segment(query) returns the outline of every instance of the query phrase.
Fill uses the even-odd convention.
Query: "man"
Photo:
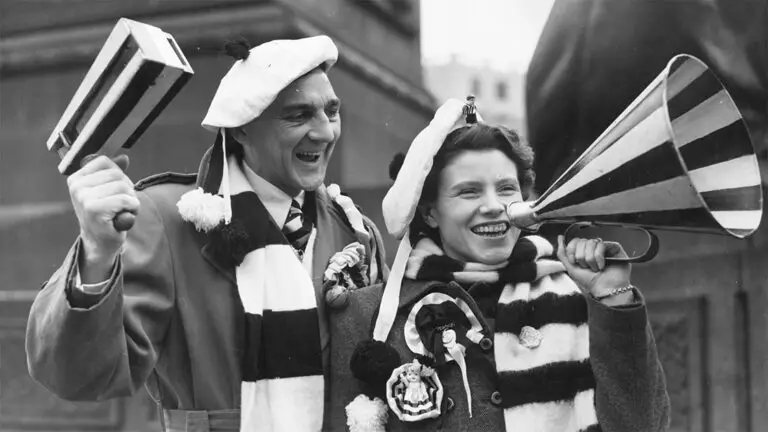
[[[694,55],[704,61],[722,81],[742,112],[757,150],[763,157],[768,149],[768,26],[768,2],[746,0],[626,1],[598,0],[556,0],[538,43],[527,74],[526,94],[528,137],[537,154],[536,189],[541,194],[573,162],[652,81],[675,55],[683,53]]]
[[[31,376],[63,399],[98,400],[129,395],[145,384],[162,409],[165,430],[225,431],[254,430],[320,431],[329,369],[325,282],[329,261],[336,262],[335,273],[346,265],[345,274],[365,283],[379,282],[386,271],[380,237],[374,225],[361,215],[349,199],[322,186],[327,166],[340,133],[340,103],[326,74],[337,60],[337,48],[327,36],[269,42],[252,49],[235,44],[228,51],[238,58],[219,86],[202,126],[219,134],[216,142],[203,157],[198,175],[163,174],[132,184],[121,168],[125,161],[97,157],[67,180],[81,234],[62,264],[40,292],[31,309],[27,334],[27,357]],[[126,233],[116,231],[111,220],[122,211],[138,212],[134,227]]]

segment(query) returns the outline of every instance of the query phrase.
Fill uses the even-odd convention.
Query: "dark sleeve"
[[[139,192],[141,207],[134,228],[130,230],[124,250],[117,264],[117,269],[103,295],[72,298],[74,269],[78,262],[79,240],[71,249],[63,263],[38,294],[31,308],[26,335],[26,348],[29,371],[32,378],[60,397],[71,400],[100,400],[132,394],[143,385],[158,359],[175,299],[172,264],[170,250],[161,219],[153,202],[143,192]]]
[[[78,277],[74,276],[74,282],[66,288],[68,301],[73,308],[89,309],[96,305],[101,299],[109,293],[109,289],[113,282],[117,276],[120,262],[116,260],[110,272],[109,280],[96,284],[91,284],[99,287],[99,292],[87,292],[83,289],[78,289],[77,284]],[[75,253],[74,262],[79,264],[79,257],[82,252],[82,242],[78,239],[78,249]],[[78,275],[79,269],[76,264],[73,270],[73,274]]]
[[[590,344],[590,358],[596,381],[595,403],[598,421],[604,432],[653,432],[666,430],[669,422],[670,406],[664,374],[658,356],[655,342],[648,319],[644,300],[638,291],[635,296],[642,302],[632,307],[624,308],[611,308],[587,296],[589,316]]]

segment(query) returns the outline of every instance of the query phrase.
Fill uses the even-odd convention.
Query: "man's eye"
[[[326,110],[326,115],[327,115],[329,119],[333,119],[339,116],[340,112],[340,109],[338,108],[330,108]]]
[[[311,118],[312,114],[311,112],[307,111],[302,111],[294,113],[287,115],[286,119],[290,121],[302,121]]]
[[[469,197],[476,196],[478,193],[479,192],[475,189],[462,189],[459,193],[459,195],[465,197]]]

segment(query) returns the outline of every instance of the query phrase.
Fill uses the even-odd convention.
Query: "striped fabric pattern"
[[[407,266],[406,277],[419,280],[460,281],[482,281],[503,286],[495,311],[494,354],[507,431],[595,432],[600,430],[594,404],[595,381],[589,358],[589,333],[587,323],[587,305],[582,293],[564,271],[562,264],[551,257],[555,249],[549,242],[538,236],[527,236],[519,240],[508,263],[497,266],[486,266],[475,263],[463,263],[443,255],[439,247],[428,239],[422,239],[414,248]],[[533,327],[543,335],[542,343],[536,348],[527,348],[519,341],[523,326]],[[438,293],[433,291],[428,296],[442,296],[461,304],[461,296],[454,292],[456,288],[448,285]],[[405,333],[411,350],[423,350],[423,345],[417,343],[415,329]]]
[[[724,230],[739,238],[751,234],[757,228],[762,214],[762,190],[757,159],[747,130],[735,104],[713,73],[701,62],[691,56],[678,56],[670,62],[669,66],[534,204],[533,209],[541,219],[567,221],[583,220],[720,233]]]
[[[266,209],[251,188],[234,157],[229,160],[230,186],[232,190],[233,223],[239,223],[248,234],[248,251],[241,264],[236,267],[237,288],[245,311],[244,352],[242,360],[241,409],[241,431],[319,431],[322,427],[324,403],[324,382],[317,306],[314,288],[308,273],[279,227],[275,225]]]
[[[291,204],[287,218],[282,230],[288,241],[299,254],[303,254],[312,231],[313,225],[310,219],[304,216],[304,214],[299,203],[294,199]]]

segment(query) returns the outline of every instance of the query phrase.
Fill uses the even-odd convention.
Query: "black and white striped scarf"
[[[236,158],[232,156],[229,161],[229,173],[232,209],[232,220],[228,228],[230,236],[240,234],[236,240],[229,239],[229,247],[237,243],[239,251],[227,251],[235,257],[237,286],[245,313],[245,351],[242,361],[241,410],[241,431],[319,431],[322,427],[324,404],[324,380],[317,305],[314,286],[307,270],[248,182]],[[214,243],[220,242],[221,233],[213,232]],[[314,227],[307,248],[312,247],[315,235]]]
[[[599,430],[594,403],[595,382],[589,359],[589,338],[586,300],[574,282],[568,277],[562,264],[553,257],[553,246],[541,236],[526,236],[518,241],[508,262],[493,266],[476,263],[464,263],[446,256],[434,242],[426,238],[419,241],[409,257],[404,277],[415,280],[465,283],[482,282],[497,286],[502,285],[495,318],[494,353],[507,431],[575,432]],[[544,337],[537,348],[527,348],[521,344],[520,334],[524,326],[534,327]]]

